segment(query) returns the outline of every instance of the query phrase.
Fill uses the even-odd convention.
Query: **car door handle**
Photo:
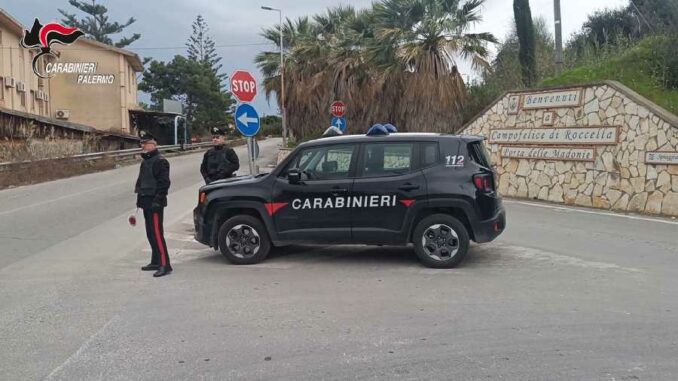
[[[420,187],[419,185],[415,185],[407,183],[399,187],[398,189],[404,191],[410,191],[419,189]]]
[[[331,190],[333,193],[348,192],[348,189],[346,188],[333,187]]]

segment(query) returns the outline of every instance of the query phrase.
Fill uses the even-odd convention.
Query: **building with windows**
[[[58,61],[47,64],[46,70],[54,76],[50,79],[52,116],[57,118],[91,126],[99,130],[128,134],[133,134],[130,122],[130,110],[141,110],[137,100],[137,74],[143,71],[143,65],[139,57],[134,53],[89,39],[81,38],[72,45],[58,47],[60,53]]]
[[[48,79],[39,78],[33,71],[32,61],[37,53],[35,49],[28,49],[21,46],[20,41],[26,28],[9,14],[0,8],[0,109],[36,115],[55,119],[59,121],[88,126],[100,131],[125,135],[134,133],[130,120],[130,110],[140,110],[137,98],[137,74],[143,71],[143,65],[139,57],[135,53],[82,37],[70,45],[52,45],[52,49],[55,54],[44,60],[40,59],[39,70],[50,75]]]
[[[47,117],[52,115],[51,98],[49,80],[42,79],[35,75],[32,69],[32,61],[36,53],[21,47],[19,43],[24,31],[22,25],[7,13],[0,9],[0,108],[4,108],[9,110],[28,113]]]

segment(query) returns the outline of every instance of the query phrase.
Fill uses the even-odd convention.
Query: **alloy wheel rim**
[[[421,243],[424,251],[428,256],[438,261],[447,261],[453,258],[459,251],[459,238],[455,230],[449,226],[444,224],[435,224],[428,227],[424,232]]]
[[[231,228],[226,235],[226,245],[230,253],[239,258],[249,258],[257,254],[261,246],[261,238],[258,232],[251,226],[244,224],[240,224]]]

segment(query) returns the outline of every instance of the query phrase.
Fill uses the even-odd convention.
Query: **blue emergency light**
[[[389,132],[383,125],[379,124],[375,124],[367,131],[366,135],[368,136],[372,136],[389,135]]]
[[[384,124],[386,125],[379,124],[375,124],[367,131],[366,136],[371,136],[390,135],[388,134],[393,133],[397,132],[397,131],[396,127],[391,124]]]

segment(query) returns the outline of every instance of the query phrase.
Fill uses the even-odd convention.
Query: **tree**
[[[108,10],[105,6],[97,4],[95,0],[90,3],[85,1],[69,0],[69,4],[90,16],[80,19],[75,15],[60,9],[57,10],[65,17],[62,22],[67,25],[78,28],[86,34],[87,36],[100,42],[122,48],[127,46],[139,39],[141,35],[136,33],[129,37],[124,37],[114,43],[109,35],[120,33],[136,21],[132,16],[126,23],[110,22],[107,15]]]
[[[453,132],[461,126],[461,112],[465,99],[464,85],[454,57],[461,56],[470,60],[478,67],[487,65],[488,51],[486,45],[496,41],[490,33],[468,33],[471,26],[481,19],[480,9],[485,0],[383,0],[374,3],[370,9],[358,11],[349,6],[332,7],[322,14],[283,22],[286,98],[286,108],[290,126],[295,134],[305,136],[325,130],[329,125],[327,110],[331,101],[338,99],[345,101],[348,107],[347,119],[350,132],[364,132],[373,123],[393,122],[401,131],[442,131]],[[267,95],[278,94],[280,87],[279,53],[275,51],[260,53],[256,59],[264,78],[264,85]],[[271,42],[279,45],[278,26],[264,30],[262,35]]]
[[[222,67],[220,63],[221,59],[216,52],[215,43],[213,39],[208,34],[209,29],[207,23],[201,15],[198,15],[192,26],[193,33],[189,38],[186,44],[188,51],[188,58],[200,62],[207,64],[211,68],[213,72],[221,78],[226,76],[218,74]]]
[[[163,99],[173,99],[183,102],[187,118],[193,130],[204,135],[211,128],[216,126],[221,127],[226,126],[231,119],[229,112],[235,102],[229,94],[222,89],[221,82],[209,66],[205,62],[200,62],[178,55],[168,63],[156,61],[152,61],[148,69],[144,72],[142,81],[139,86],[140,90],[151,94],[152,108],[161,109]]]
[[[666,33],[664,32],[674,33],[678,32],[678,3],[674,0],[634,0],[633,4],[629,4],[626,11],[638,18],[645,31],[652,33]]]
[[[492,70],[486,73],[484,77],[485,81],[495,82],[498,86],[504,90],[511,90],[523,88],[525,86],[522,74],[522,64],[520,61],[520,43],[515,26],[508,35],[503,43],[499,45],[497,54],[492,64]],[[554,37],[550,32],[546,22],[543,18],[537,18],[534,22],[534,33],[535,47],[534,52],[536,64],[536,71],[534,77],[535,83],[555,74],[554,51]]]
[[[498,47],[497,54],[490,68],[482,72],[482,80],[470,84],[467,88],[467,101],[464,106],[464,122],[469,120],[491,103],[505,91],[525,88],[521,71],[521,64],[519,58],[520,45],[515,26]],[[555,49],[554,38],[549,29],[546,22],[542,17],[534,20],[535,40],[535,55],[537,66],[536,82],[541,81],[555,74],[555,63],[553,59]]]
[[[536,81],[536,75],[537,71],[536,66],[535,48],[534,27],[529,4],[529,0],[514,0],[513,4],[516,29],[519,42],[519,58],[521,65],[521,69],[524,85],[530,87],[534,85]]]

